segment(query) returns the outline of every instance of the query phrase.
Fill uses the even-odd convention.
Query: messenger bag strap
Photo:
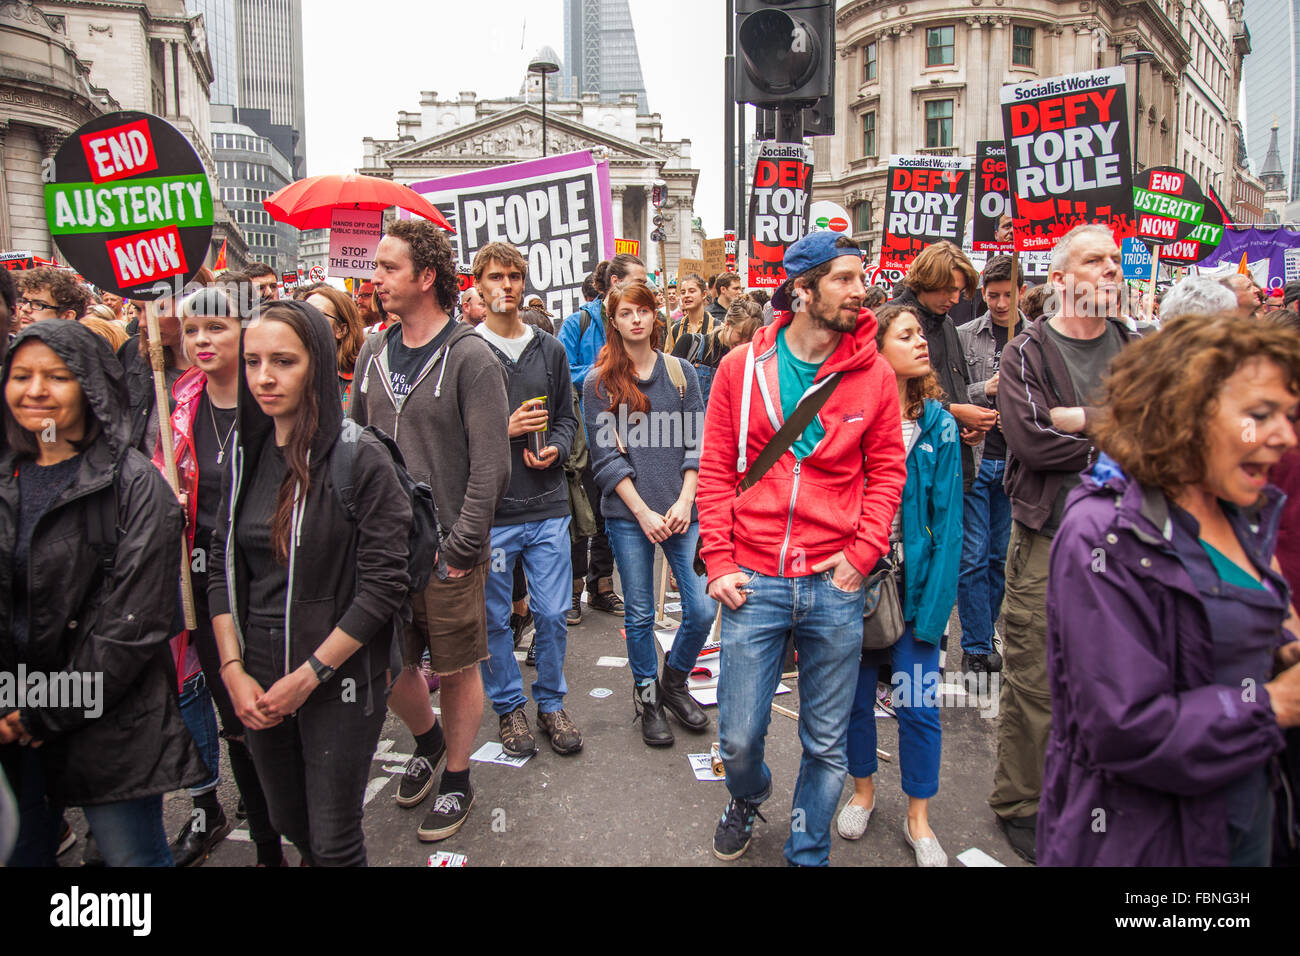
[[[756,484],[793,444],[827,401],[845,373],[841,371],[828,376],[813,395],[807,397],[798,404],[794,412],[784,423],[760,453],[752,466],[737,485],[737,495]]]

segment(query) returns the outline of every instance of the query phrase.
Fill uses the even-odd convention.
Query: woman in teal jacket
[[[910,800],[903,833],[920,866],[946,866],[947,858],[928,823],[928,802],[938,791],[941,744],[939,643],[955,600],[962,544],[963,498],[959,431],[954,419],[940,404],[943,394],[929,362],[928,348],[915,312],[892,304],[877,312],[877,348],[896,373],[903,419],[902,428],[907,457],[907,479],[891,533],[894,558],[898,563],[905,632],[891,649],[863,653],[848,734],[848,771],[854,779],[854,795],[838,816],[837,829],[845,839],[858,839],[864,834],[875,800],[873,776],[877,768],[875,716],[877,669],[888,662],[892,675],[894,708],[898,719],[901,785]]]

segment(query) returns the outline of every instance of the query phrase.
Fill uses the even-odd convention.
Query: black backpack
[[[431,488],[427,483],[415,481],[408,472],[402,455],[394,440],[375,426],[362,426],[349,418],[342,421],[339,439],[331,452],[330,469],[337,497],[351,521],[357,520],[353,475],[357,449],[362,433],[367,432],[380,441],[391,457],[401,486],[409,498],[412,512],[412,522],[408,537],[408,568],[410,593],[418,593],[425,589],[437,565],[445,566],[440,557],[441,535],[436,506]]]

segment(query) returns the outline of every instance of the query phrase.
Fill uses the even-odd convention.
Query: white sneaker
[[[837,830],[842,837],[848,840],[858,840],[863,836],[874,808],[874,802],[872,808],[863,808],[848,802],[842,809],[837,819]]]
[[[914,840],[910,832],[910,824],[905,817],[904,832],[906,841],[914,850],[918,867],[945,867],[949,864],[946,852],[942,848],[936,838],[928,837]]]

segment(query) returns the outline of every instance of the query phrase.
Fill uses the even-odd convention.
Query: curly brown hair
[[[395,220],[388,227],[385,235],[402,240],[407,243],[414,273],[417,277],[427,268],[434,272],[434,292],[440,307],[449,314],[453,313],[458,300],[459,290],[455,260],[450,243],[444,231],[427,220],[421,219]]]
[[[1105,398],[1090,431],[1096,444],[1134,480],[1144,486],[1161,489],[1170,499],[1204,479],[1208,424],[1217,410],[1219,393],[1224,381],[1251,359],[1264,358],[1280,366],[1290,391],[1300,396],[1300,336],[1267,323],[1241,320],[1231,316],[1184,315],[1171,320],[1156,334],[1129,344],[1114,360],[1104,384]]]
[[[928,375],[911,379],[906,384],[903,413],[906,418],[913,421],[919,419],[924,409],[925,399],[944,400],[945,394],[933,370]],[[882,348],[886,334],[894,322],[904,314],[911,314],[920,325],[920,319],[914,310],[903,305],[887,304],[874,313],[878,326],[875,341],[878,350]]]

